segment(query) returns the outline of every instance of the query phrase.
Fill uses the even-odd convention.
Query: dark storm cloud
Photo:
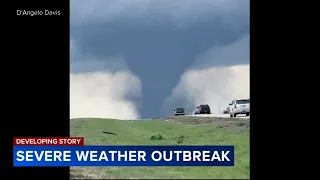
[[[120,63],[120,67],[124,67],[140,78],[142,89],[141,116],[146,117],[161,116],[161,107],[164,100],[170,95],[172,90],[177,84],[182,73],[189,68],[202,66],[195,66],[194,61],[200,55],[207,52],[215,46],[224,46],[231,44],[249,34],[249,1],[243,0],[202,0],[194,1],[188,0],[182,1],[178,0],[174,1],[141,0],[131,1],[127,0],[113,1],[108,0],[100,1],[88,1],[72,0],[71,5],[71,36],[77,43],[82,55],[91,58],[72,58],[71,71],[76,72],[110,70],[110,65]],[[249,59],[230,58],[227,60],[219,58],[215,59],[206,58],[200,63],[212,66],[217,66],[243,64],[248,64]]]

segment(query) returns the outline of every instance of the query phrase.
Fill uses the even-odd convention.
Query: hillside
[[[236,178],[238,179],[249,178],[249,132],[250,126],[249,119],[238,119],[206,117],[175,117],[171,118],[148,120],[133,120],[129,121],[105,119],[74,119],[70,120],[71,136],[81,136],[85,138],[85,144],[90,145],[183,145],[235,145],[235,167],[70,167],[70,174],[71,178],[88,178],[92,179],[111,178],[116,179],[157,178],[216,178]],[[111,134],[101,133],[105,131],[117,134]],[[152,136],[158,137],[153,140]]]

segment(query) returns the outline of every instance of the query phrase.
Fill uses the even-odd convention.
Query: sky
[[[164,117],[171,115],[175,107],[184,107],[188,113],[192,113],[193,108],[201,104],[209,104],[213,113],[222,112],[234,98],[249,98],[250,81],[249,74],[249,47],[250,37],[249,28],[250,24],[249,17],[249,0],[92,0],[71,0],[70,51],[70,118],[91,117],[124,119],[128,120]]]

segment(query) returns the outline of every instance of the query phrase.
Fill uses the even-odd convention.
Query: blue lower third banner
[[[14,146],[14,157],[13,161],[14,166],[93,166],[234,166],[234,146]]]

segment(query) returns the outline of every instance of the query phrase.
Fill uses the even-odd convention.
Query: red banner
[[[84,144],[84,138],[82,137],[15,137],[14,140],[14,145],[17,146],[55,146],[53,145],[60,146],[83,146]]]

